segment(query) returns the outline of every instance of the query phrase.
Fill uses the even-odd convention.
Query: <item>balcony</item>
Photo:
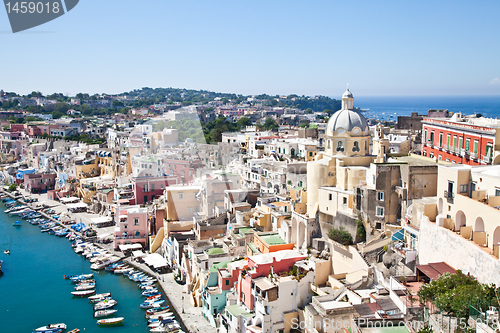
[[[477,159],[477,153],[473,153],[475,152],[471,153],[470,154],[470,158],[473,159]]]
[[[483,162],[487,164],[491,163],[492,161],[492,157],[490,156],[483,156]]]
[[[453,204],[454,202],[454,194],[453,192],[445,191],[444,192],[444,197],[446,198],[448,203]]]

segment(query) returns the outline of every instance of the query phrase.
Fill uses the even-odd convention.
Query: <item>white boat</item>
[[[118,269],[114,270],[114,273],[117,274],[122,274],[126,272],[131,271],[134,269],[130,267],[124,267],[126,268]]]
[[[67,326],[65,325],[67,324],[61,323],[57,324],[50,324],[46,326],[40,327],[34,330],[37,331],[43,331],[59,329],[66,330]]]
[[[103,310],[108,309],[116,305],[118,301],[110,299],[112,300],[105,300],[98,303],[94,306],[94,310],[96,311],[99,310]]]
[[[97,294],[93,296],[89,297],[89,300],[92,300],[103,299],[103,298],[111,296],[111,293],[100,293],[102,294]]]
[[[4,211],[4,212],[8,214],[11,213],[16,212],[20,210],[24,210],[29,207],[24,205],[20,206],[12,207]]]
[[[103,269],[108,265],[112,263],[112,260],[109,258],[104,258],[106,259],[99,260],[94,263],[89,267],[94,270],[99,270]]]
[[[158,313],[151,315],[147,316],[147,318],[153,322],[159,320],[160,318],[165,319],[166,319],[169,317],[173,316],[173,312],[169,311],[167,311],[162,313]]]
[[[102,319],[97,321],[97,324],[100,325],[117,325],[122,323],[124,319],[123,317],[115,317],[117,318]]]
[[[97,291],[94,289],[90,290],[86,290],[70,292],[75,296],[81,296],[79,297],[91,295],[95,293]]]
[[[153,321],[155,322],[148,323],[148,327],[152,328],[161,327],[159,326],[163,326],[166,324],[162,324],[162,321]],[[168,323],[173,323],[172,320],[174,320],[174,316],[169,317],[163,318],[163,320],[168,321],[170,322]]]
[[[80,285],[75,287],[75,291],[83,291],[93,289],[95,288],[95,284],[83,284],[85,285]]]
[[[179,324],[177,322],[174,322],[170,323],[156,327],[150,330],[150,332],[171,332],[177,330],[181,328]]]
[[[118,311],[115,309],[109,309],[107,310],[103,310],[97,311],[94,313],[94,317],[97,318],[105,317],[110,315]]]

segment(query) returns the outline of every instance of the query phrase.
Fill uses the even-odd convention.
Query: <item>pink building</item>
[[[283,250],[281,251],[248,257],[248,266],[247,270],[241,270],[239,275],[237,289],[238,287],[238,295],[239,301],[243,302],[247,307],[248,309],[253,310],[255,299],[251,292],[252,288],[252,280],[258,277],[267,276],[272,270],[274,273],[278,273],[289,270],[298,261],[305,259],[307,256],[301,254],[293,250]]]
[[[195,173],[195,169],[190,161],[182,160],[178,160],[168,159],[164,161],[165,164],[166,174],[170,176],[177,176],[177,184],[185,184],[191,182],[193,178]]]
[[[138,206],[129,206],[125,209],[121,209],[117,219],[115,230],[114,248],[118,248],[119,245],[123,244],[140,243],[145,246],[148,235],[148,213],[147,208],[142,208]]]
[[[170,185],[174,185],[179,183],[178,177],[174,176],[169,176],[165,177],[137,177],[133,178],[132,183],[135,198],[130,201],[131,204],[140,205],[152,201],[162,195],[165,188]]]

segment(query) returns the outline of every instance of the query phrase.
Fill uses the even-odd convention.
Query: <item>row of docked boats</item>
[[[89,301],[93,304],[94,318],[99,318],[96,323],[100,326],[115,326],[123,324],[124,317],[109,317],[117,312],[117,310],[113,308],[117,305],[117,301],[112,298],[110,293],[95,294],[95,281],[86,281],[82,287],[83,288],[90,288],[87,290],[81,290],[82,297],[88,297]],[[75,240],[71,245],[74,249],[76,253],[80,254],[92,263],[90,267],[93,270],[99,270],[103,269],[108,265],[112,264],[121,259],[115,256],[108,251],[100,248],[91,243],[84,242],[80,240]]]

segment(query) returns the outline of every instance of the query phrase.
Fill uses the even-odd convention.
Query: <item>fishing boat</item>
[[[88,279],[93,278],[94,275],[91,273],[92,274],[75,275],[69,277],[70,280],[75,281],[85,280]]]
[[[153,322],[173,316],[173,312],[167,311],[165,311],[160,314],[156,314],[148,316],[148,322],[152,323]]]
[[[57,324],[50,324],[46,326],[40,327],[34,330],[38,332],[43,331],[52,330],[57,329],[66,330],[67,326],[65,325],[67,324],[61,323]]]
[[[109,309],[107,310],[103,310],[97,311],[94,313],[94,317],[96,318],[100,318],[108,316],[118,311],[119,310],[113,309]]]
[[[145,301],[153,301],[153,302],[161,299],[162,295],[161,294],[157,294],[152,296],[147,297]]]
[[[76,328],[72,330],[67,332],[68,333],[79,333],[80,331],[80,329]]]
[[[158,300],[160,301],[150,302],[145,302],[140,304],[140,308],[145,309],[153,308],[161,306],[165,301],[166,300]]]
[[[90,300],[90,303],[97,303],[101,302],[105,300],[112,300],[112,297],[105,297],[103,298],[102,298]]]
[[[126,272],[131,271],[134,269],[130,267],[125,267],[127,268],[123,268],[114,270],[114,273],[117,274],[122,274]]]
[[[165,324],[163,326],[163,324],[150,330],[150,332],[173,332],[179,329],[180,329],[180,325],[175,321],[174,322]]]
[[[149,323],[148,322],[148,327],[153,328],[160,327],[170,323],[173,323],[175,319],[176,318],[172,316],[161,320],[162,321],[156,321]]]
[[[92,295],[95,294],[96,290],[94,289],[90,289],[92,290],[88,290],[74,291],[70,293],[74,296],[81,297]]]
[[[159,293],[158,289],[146,289],[145,291],[141,293],[142,296],[146,296],[147,297],[152,296]]]
[[[13,224],[13,226],[21,226],[21,221],[15,221]]]
[[[151,315],[157,313],[161,311],[167,310],[170,307],[167,305],[165,306],[164,306],[156,308],[149,309],[146,311],[146,315]]]
[[[85,285],[80,285],[75,287],[75,291],[84,291],[88,290],[93,289],[95,288],[95,284],[83,284]]]
[[[99,260],[91,265],[90,268],[94,270],[99,270],[103,269],[108,265],[113,262],[112,258],[106,258],[102,260]]]
[[[109,326],[122,324],[122,323],[124,319],[123,317],[118,317],[114,318],[102,319],[97,321],[97,325],[105,326]]]
[[[89,297],[89,300],[94,300],[103,299],[107,297],[110,297],[111,295],[111,293],[100,293],[102,294],[97,294],[93,296]]]
[[[98,303],[94,306],[94,311],[103,310],[108,309],[114,307],[117,303],[117,301],[112,299],[108,300],[105,300]]]

